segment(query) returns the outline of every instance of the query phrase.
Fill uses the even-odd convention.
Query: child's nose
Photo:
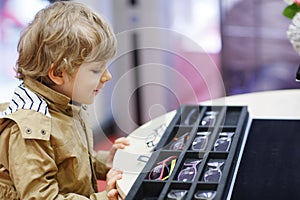
[[[103,84],[104,83],[112,79],[112,77],[111,73],[107,70],[106,69],[102,76],[100,80]]]

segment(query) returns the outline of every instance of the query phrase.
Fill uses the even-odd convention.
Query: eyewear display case
[[[186,105],[179,108],[176,113],[153,152],[149,160],[131,188],[125,199],[127,200],[134,199],[140,200],[161,199],[225,199],[229,194],[232,189],[230,184],[235,178],[235,172],[238,166],[239,155],[241,151],[241,147],[245,137],[246,128],[249,121],[248,111],[246,106],[212,106]]]

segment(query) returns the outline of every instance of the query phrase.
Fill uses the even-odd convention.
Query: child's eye
[[[101,72],[101,70],[90,70],[95,74],[100,74]]]

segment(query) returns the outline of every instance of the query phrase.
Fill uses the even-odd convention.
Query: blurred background
[[[295,80],[296,71],[299,64],[299,56],[293,49],[286,36],[286,31],[291,21],[281,14],[286,5],[283,0],[187,0],[183,1],[173,0],[76,0],[88,5],[101,14],[111,23],[118,41],[118,51],[116,57],[109,63],[109,69],[113,76],[113,80],[106,85],[94,104],[90,106],[96,145],[106,148],[102,144],[116,137],[125,136],[142,124],[158,116],[175,109],[184,104],[196,104],[203,101],[225,96],[260,91],[299,88]],[[15,78],[14,68],[17,57],[17,44],[21,31],[32,19],[36,12],[50,3],[46,0],[0,0],[0,102],[8,102],[16,85],[20,84]]]

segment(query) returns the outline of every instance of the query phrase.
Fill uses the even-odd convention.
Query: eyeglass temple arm
[[[170,171],[168,175],[161,180],[165,180],[169,178],[172,173],[172,172],[174,169],[176,162],[176,161],[174,158],[171,162],[171,166]]]
[[[163,164],[165,164],[170,161],[174,159],[177,159],[177,156],[171,156],[162,161],[157,163],[158,165]]]

